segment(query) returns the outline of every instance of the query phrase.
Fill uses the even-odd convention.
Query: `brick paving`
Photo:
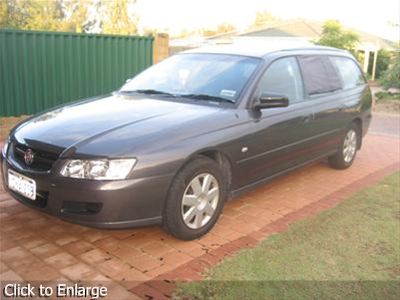
[[[174,288],[174,281],[185,280],[199,280],[203,271],[219,262],[223,257],[232,255],[240,249],[253,246],[270,234],[285,230],[290,223],[299,220],[333,206],[359,189],[379,181],[382,177],[400,169],[400,139],[387,136],[368,135],[364,140],[363,149],[359,152],[353,167],[344,171],[333,170],[323,162],[306,167],[279,178],[266,185],[257,188],[226,204],[222,216],[212,231],[203,238],[188,242],[180,241],[170,236],[157,227],[123,230],[100,230],[71,224],[24,206],[13,199],[0,188],[0,277],[2,281],[53,282],[63,281],[73,283],[78,281],[92,285],[98,283],[108,286],[109,299],[168,298]]]

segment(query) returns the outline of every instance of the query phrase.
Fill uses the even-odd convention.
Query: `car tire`
[[[357,152],[359,148],[361,136],[360,135],[360,131],[358,127],[354,122],[346,130],[346,131],[340,142],[339,147],[337,153],[329,157],[328,161],[331,167],[337,169],[347,169],[352,165],[355,158]]]
[[[172,182],[166,202],[163,215],[163,228],[168,232],[179,239],[186,240],[193,240],[205,234],[215,225],[221,212],[227,196],[227,185],[223,175],[218,164],[208,157],[198,156],[181,169]]]

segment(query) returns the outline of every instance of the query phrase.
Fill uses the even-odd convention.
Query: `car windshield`
[[[261,59],[241,56],[214,54],[179,54],[171,57],[149,68],[135,77],[121,88],[120,92],[124,93],[135,92],[149,94],[155,94],[167,96],[181,96],[198,100],[221,101],[235,102],[238,98],[244,86],[256,68]]]

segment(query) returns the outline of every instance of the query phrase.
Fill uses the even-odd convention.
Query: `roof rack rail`
[[[290,51],[307,50],[319,50],[330,51],[343,52],[347,52],[347,50],[340,49],[332,47],[324,46],[307,46],[305,47],[300,47],[288,48],[284,48],[280,51]]]

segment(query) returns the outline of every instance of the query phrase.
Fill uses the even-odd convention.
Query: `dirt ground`
[[[376,101],[373,108],[373,111],[379,113],[396,114],[400,114],[400,101],[398,100],[378,100],[380,101]]]

